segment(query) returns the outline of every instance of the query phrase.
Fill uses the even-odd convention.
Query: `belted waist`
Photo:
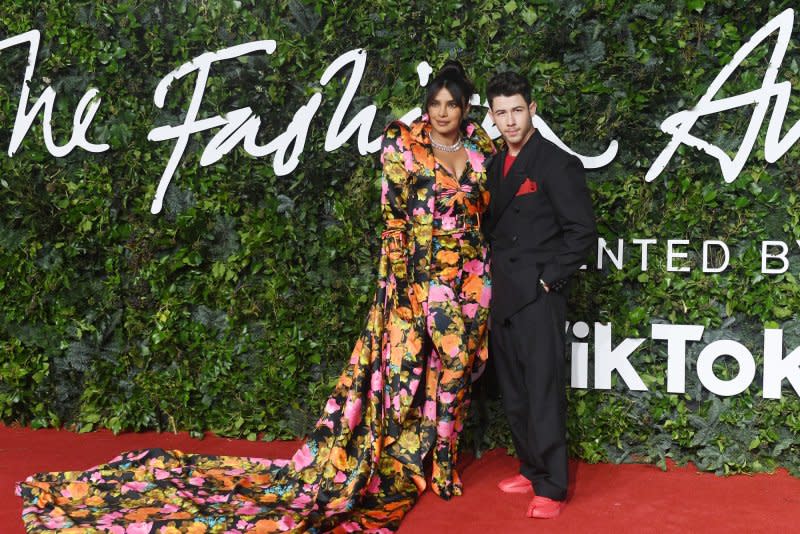
[[[480,232],[480,216],[476,214],[475,215],[466,214],[455,217],[443,217],[439,219],[434,219],[434,223],[432,229],[432,235],[437,236],[449,235],[474,232]]]
[[[458,228],[444,230],[440,229],[432,229],[432,236],[443,236],[459,234],[470,233],[480,233],[480,226],[465,226]]]

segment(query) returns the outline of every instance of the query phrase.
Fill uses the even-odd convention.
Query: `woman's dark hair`
[[[447,60],[440,70],[427,86],[426,94],[423,108],[426,112],[432,101],[439,91],[444,88],[448,90],[458,104],[463,112],[466,108],[472,95],[475,91],[474,85],[468,78],[462,64],[456,60]]]
[[[496,74],[489,82],[487,88],[487,100],[491,109],[493,100],[496,96],[504,96],[508,97],[520,94],[529,106],[532,100],[530,83],[527,79],[516,72],[511,71],[507,71]]]

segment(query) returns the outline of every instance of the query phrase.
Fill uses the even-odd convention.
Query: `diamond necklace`
[[[462,139],[460,135],[456,142],[451,145],[445,145],[437,142],[433,139],[432,135],[429,136],[432,146],[437,149],[444,152],[450,152],[450,153],[458,151],[462,145]]]

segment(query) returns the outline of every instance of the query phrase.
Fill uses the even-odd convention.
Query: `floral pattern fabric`
[[[456,468],[458,436],[464,421],[471,375],[479,372],[487,356],[487,323],[490,292],[487,252],[479,227],[481,214],[489,204],[484,159],[495,150],[485,131],[473,124],[467,125],[464,145],[469,159],[465,172],[457,178],[434,158],[429,139],[430,125],[424,117],[409,126],[395,122],[385,131],[382,149],[382,211],[384,222],[377,288],[364,330],[310,437],[290,460],[198,455],[155,449],[129,452],[89,471],[38,474],[17,485],[24,502],[23,519],[28,532],[140,534],[279,532],[392,532],[427,485],[422,461],[432,452],[431,488],[445,499],[463,491]]]

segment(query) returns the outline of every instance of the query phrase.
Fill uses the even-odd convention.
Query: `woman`
[[[445,500],[462,492],[456,469],[457,439],[464,420],[471,374],[486,360],[486,329],[490,291],[486,248],[480,230],[480,215],[489,203],[483,159],[495,150],[490,139],[480,127],[465,121],[473,88],[459,62],[448,62],[428,86],[425,105],[428,114],[408,126],[396,121],[386,129],[383,141],[382,213],[384,221],[377,293],[365,329],[311,436],[289,461],[186,455],[178,451],[148,450],[128,453],[88,472],[42,474],[28,479],[19,489],[25,501],[23,517],[29,532],[93,524],[115,534],[131,532],[314,532],[393,531],[427,485],[422,461],[432,451],[432,488]]]

